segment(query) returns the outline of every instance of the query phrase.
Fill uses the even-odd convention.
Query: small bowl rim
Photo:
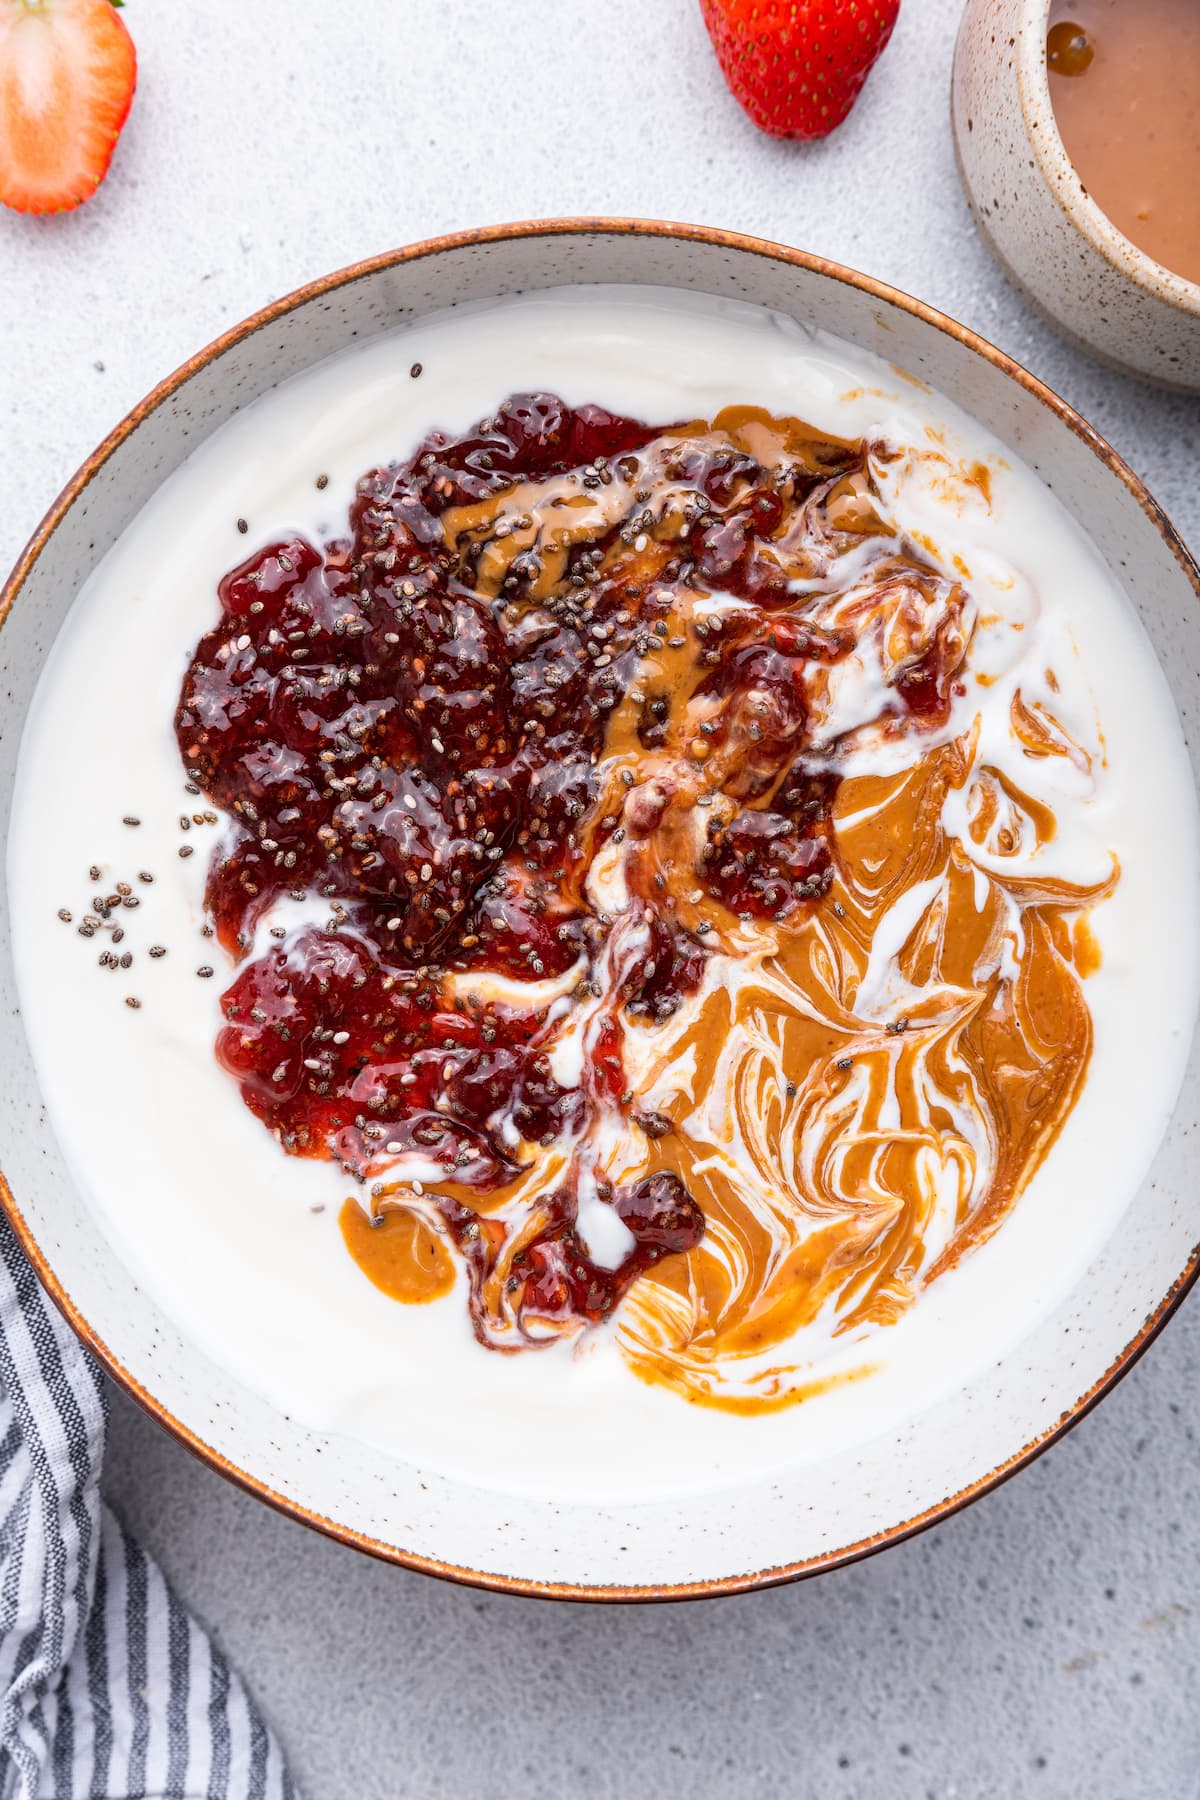
[[[1017,94],[1026,136],[1047,191],[1054,197],[1070,224],[1109,264],[1120,277],[1185,317],[1200,320],[1200,283],[1178,273],[1143,250],[1118,228],[1086,188],[1066,148],[1054,110],[1045,47],[1051,0],[1021,0],[1023,27],[1017,45]]]
[[[632,1586],[544,1581],[481,1570],[405,1550],[320,1513],[244,1470],[182,1422],[121,1363],[76,1305],[43,1252],[6,1177],[0,1169],[0,1203],[40,1282],[84,1345],[119,1386],[204,1465],[294,1521],[388,1563],[470,1587],[534,1598],[629,1603],[709,1598],[771,1588],[851,1564],[924,1531],[992,1491],[1043,1453],[1098,1404],[1146,1351],[1200,1276],[1200,1244],[1127,1345],[1095,1382],[1055,1423],[985,1474],[906,1520],[838,1549],[756,1571],[689,1582]],[[1128,490],[1162,538],[1200,602],[1200,569],[1164,511],[1112,446],[1063,399],[1005,352],[943,312],[899,289],[828,259],[756,236],[684,223],[613,216],[571,216],[499,224],[436,236],[347,265],[279,297],[218,336],[153,387],[104,438],[53,500],[0,590],[0,630],[48,542],[101,468],[142,422],[196,374],[227,351],[308,302],[382,270],[471,246],[537,237],[601,236],[661,238],[750,254],[843,283],[910,314],[959,343],[1013,380],[1071,430]]]

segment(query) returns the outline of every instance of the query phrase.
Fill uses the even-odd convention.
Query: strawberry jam
[[[175,729],[188,776],[230,821],[207,878],[207,903],[222,946],[240,966],[225,996],[218,1054],[252,1109],[290,1154],[333,1158],[385,1205],[412,1200],[459,1249],[469,1275],[474,1326],[483,1342],[516,1349],[608,1317],[637,1275],[700,1242],[704,1216],[678,1176],[657,1172],[615,1186],[605,1175],[597,1128],[606,1120],[651,1140],[671,1123],[645,1111],[624,1073],[628,1033],[660,1030],[707,980],[728,936],[751,924],[784,932],[825,899],[836,855],[830,819],[839,777],[814,751],[812,713],[838,666],[874,629],[826,606],[839,559],[878,534],[868,449],[750,409],[732,409],[712,423],[658,428],[542,394],[515,395],[461,438],[433,432],[409,458],[360,480],[343,537],[320,548],[295,535],[263,545],[220,582],[220,619],[197,646],[183,683]],[[960,639],[943,629],[955,592],[925,565],[907,588],[912,654],[896,657],[890,627],[885,682],[892,727],[944,723]],[[615,1269],[595,1262],[578,1226],[583,1198],[612,1206],[629,1244]],[[878,551],[895,587],[895,544]],[[540,1158],[553,1173],[529,1200]]]

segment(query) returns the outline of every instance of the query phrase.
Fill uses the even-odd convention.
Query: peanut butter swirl
[[[343,1217],[347,1244],[385,1291],[402,1300],[427,1299],[448,1290],[447,1246],[466,1269],[475,1336],[505,1352],[613,1329],[622,1354],[640,1377],[732,1411],[766,1410],[820,1388],[819,1345],[892,1323],[923,1289],[996,1230],[1039,1168],[1085,1083],[1093,1031],[1083,986],[1097,963],[1087,915],[1119,877],[1074,879],[1053,856],[1057,835],[1052,769],[1066,768],[1083,804],[1097,779],[1096,754],[1056,714],[1053,669],[1025,669],[1022,620],[981,619],[968,570],[906,525],[899,469],[936,462],[938,491],[990,505],[979,469],[957,471],[937,449],[831,439],[793,418],[740,408],[657,432],[615,420],[615,449],[502,459],[532,401],[511,402],[459,445],[433,438],[408,464],[367,480],[351,546],[330,546],[322,576],[368,672],[396,645],[400,675],[388,677],[410,737],[330,779],[330,806],[308,882],[337,900],[336,947],[308,937],[249,965],[226,999],[225,1060],[287,1149],[335,1156],[370,1189]],[[232,865],[242,881],[247,845],[235,845],[212,881],[226,907],[226,939],[249,949],[266,897],[259,870],[228,925]],[[190,673],[179,732],[190,769],[204,780],[212,741],[202,680]],[[474,885],[460,871],[468,852],[418,849],[404,862],[416,819],[440,807],[480,865]],[[321,1051],[291,1068],[262,995],[287,1002],[289,1040]],[[342,988],[360,995],[361,1045],[343,1044],[354,1013],[331,1010]],[[352,757],[373,726],[339,722]],[[432,678],[454,651],[469,682]],[[976,646],[1008,637],[997,670]]]

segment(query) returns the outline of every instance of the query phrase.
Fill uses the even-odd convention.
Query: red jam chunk
[[[207,902],[222,946],[241,966],[226,994],[218,1054],[252,1109],[290,1154],[333,1158],[362,1182],[431,1166],[456,1193],[436,1201],[469,1270],[476,1330],[489,1343],[487,1290],[511,1227],[487,1209],[551,1145],[566,1153],[568,1173],[539,1204],[542,1229],[515,1254],[504,1292],[521,1341],[540,1342],[538,1322],[605,1318],[640,1272],[699,1243],[705,1221],[678,1177],[661,1173],[613,1190],[589,1149],[602,1115],[655,1136],[623,1072],[626,1031],[661,1027],[702,983],[723,923],[759,919],[785,928],[824,897],[832,874],[835,771],[812,768],[807,734],[812,680],[852,649],[854,634],[819,617],[822,571],[872,531],[867,450],[743,408],[709,425],[654,427],[544,394],[523,394],[459,439],[433,432],[410,458],[360,480],[344,536],[321,549],[294,535],[259,548],[220,582],[220,619],[197,646],[183,683],[175,729],[188,776],[231,822],[208,876]],[[947,717],[953,663],[943,632],[896,679],[897,710],[931,724]],[[576,1226],[583,1180],[625,1221],[633,1246],[616,1270],[595,1264]],[[587,1014],[587,1053],[579,1077],[555,1076],[554,1045]],[[625,900],[610,914],[588,878],[613,853],[623,858]]]

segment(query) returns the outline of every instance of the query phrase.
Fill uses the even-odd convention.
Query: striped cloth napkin
[[[0,1217],[0,1800],[296,1800],[279,1746],[236,1673],[182,1607],[158,1569],[100,1500],[99,1481],[105,1445],[107,1399],[103,1377],[41,1288],[6,1219]]]

